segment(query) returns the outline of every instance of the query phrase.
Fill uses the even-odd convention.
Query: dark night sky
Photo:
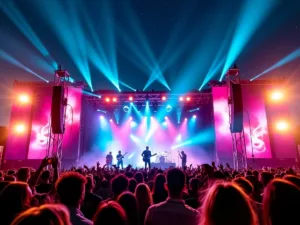
[[[166,67],[162,73],[171,90],[186,91],[199,88],[203,81],[218,52],[223,46],[226,35],[240,20],[242,7],[245,1],[239,0],[108,0],[22,0],[14,1],[13,10],[9,10],[10,16],[4,9],[10,1],[6,0],[0,0],[1,4],[0,17],[0,49],[39,75],[52,81],[53,69],[40,51],[36,40],[40,40],[51,56],[56,62],[63,65],[75,80],[85,80],[77,65],[87,65],[91,75],[91,81],[94,89],[116,89],[109,79],[116,80],[116,73],[120,80],[136,89],[142,90],[145,86],[151,72],[157,64],[159,68]],[[262,72],[293,51],[300,47],[300,0],[259,0],[267,5],[276,2],[275,6],[257,28],[242,50],[236,61],[240,69],[244,79],[249,79]],[[2,57],[0,59],[0,74],[2,91],[0,97],[0,125],[8,123],[12,95],[11,90],[13,80],[29,80],[36,81],[40,80]],[[262,79],[282,77],[287,77],[297,83],[299,79],[300,65],[300,56],[297,59],[264,75]],[[166,90],[166,87],[155,80],[148,89]],[[105,61],[113,68],[106,72],[100,71],[99,66]],[[99,53],[102,48],[104,57],[95,58],[92,53],[91,48]],[[242,26],[245,33],[252,22],[252,17]],[[234,32],[230,33],[226,49],[230,46],[231,41],[234,36]],[[213,75],[212,79],[220,79],[220,70]],[[187,80],[187,85],[180,87],[182,80]],[[255,6],[253,12],[253,18],[257,17]],[[121,85],[121,90],[128,90]],[[16,12],[23,16],[16,16]]]

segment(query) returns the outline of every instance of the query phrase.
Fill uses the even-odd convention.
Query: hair
[[[300,189],[295,185],[288,181],[280,179],[275,179],[269,183],[265,189],[263,198],[264,216],[265,224],[270,225],[293,224],[299,220],[300,198]]]
[[[9,184],[1,191],[0,196],[0,212],[1,224],[10,224],[15,217],[20,213],[25,210],[29,207],[31,195],[31,191],[27,183],[21,182],[14,182]]]
[[[17,175],[17,180],[23,182],[27,182],[29,180],[30,176],[30,169],[27,167],[22,167],[18,170]]]
[[[200,185],[200,180],[196,178],[192,178],[191,180],[190,178],[189,185],[189,189],[195,191],[197,191],[199,189]]]
[[[16,177],[12,175],[7,175],[4,177],[4,181],[14,181],[12,182],[16,181]]]
[[[274,179],[274,175],[270,172],[267,172],[265,171],[260,174],[260,179],[264,187],[266,187],[271,180]]]
[[[112,179],[111,183],[112,189],[113,194],[117,197],[123,192],[128,190],[128,182],[129,184],[127,177],[123,175],[120,175],[116,176],[116,177]]]
[[[132,177],[129,181],[129,187],[128,188],[130,192],[134,193],[137,185],[137,181],[133,178]]]
[[[141,183],[145,182],[144,181],[144,178],[142,173],[138,172],[134,175],[134,177],[138,184]]]
[[[128,220],[128,224],[131,225],[137,225],[138,223],[138,205],[136,197],[130,192],[124,192],[118,197],[117,202],[122,206],[126,213]]]
[[[162,191],[162,190],[165,191],[166,191],[164,184],[166,183],[166,177],[162,174],[158,174],[155,179],[154,184],[153,193],[158,193]]]
[[[50,171],[46,170],[44,171],[43,171],[41,175],[41,179],[44,181],[48,181],[49,180],[51,176]]]
[[[71,224],[68,211],[63,205],[44,205],[40,207],[34,207],[26,211],[21,214],[13,221],[11,225],[30,225],[34,224],[53,225],[71,225]]]
[[[284,178],[284,180],[286,180],[294,184],[295,185],[299,188],[300,188],[300,178],[296,176],[292,175],[285,175]]]
[[[169,170],[167,174],[167,181],[168,191],[170,196],[180,196],[185,186],[186,181],[186,177],[183,171],[179,169],[175,168],[170,170]]]
[[[31,199],[31,206],[38,206],[46,204],[50,204],[50,199],[48,195],[49,194],[44,193],[42,194],[35,194]]]
[[[139,208],[140,209],[144,208],[148,209],[153,203],[153,201],[152,196],[149,187],[145,184],[139,184],[136,189],[135,194],[135,196],[137,200]]]
[[[148,185],[141,183],[140,185],[139,183],[135,191],[135,196],[137,200],[138,208],[140,213],[139,218],[140,224],[143,224],[144,222],[145,216],[148,209],[153,203],[153,201],[150,189],[148,186]]]
[[[92,191],[94,187],[94,180],[92,176],[86,176],[87,183],[86,184],[86,191]]]
[[[81,202],[84,198],[84,194],[86,181],[86,178],[82,175],[76,172],[67,172],[60,177],[56,183],[56,191],[58,195],[60,202],[68,206],[76,206],[81,203]]]
[[[124,210],[117,202],[111,201],[109,202],[102,202],[99,206],[95,215],[93,219],[94,225],[127,225],[127,218],[126,214]]]
[[[208,191],[204,199],[202,208],[201,225],[241,225],[239,224],[248,225],[255,225],[257,222],[257,218],[255,213],[251,206],[250,200],[248,196],[236,185],[232,183],[222,182],[216,182]]]
[[[238,178],[237,178],[232,181],[239,186],[246,194],[251,195],[253,194],[254,188],[250,181],[249,181],[246,179],[242,177]]]

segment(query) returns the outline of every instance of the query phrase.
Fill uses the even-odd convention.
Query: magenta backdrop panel
[[[50,134],[50,119],[52,96],[52,87],[44,87],[42,88],[36,88],[39,97],[38,100],[38,104],[34,108],[32,123],[32,129],[30,141],[30,145],[28,155],[28,159],[41,159],[45,157],[47,152],[48,143],[48,139]],[[66,112],[66,116],[65,133],[63,139],[63,143],[62,154],[64,159],[76,159],[78,146],[80,123],[81,101],[81,89],[77,88],[69,87],[68,96],[68,106]]]
[[[31,104],[21,105],[16,99],[12,105],[10,123],[8,131],[8,137],[6,146],[5,155],[4,156],[5,160],[22,160],[26,159],[27,155],[29,141],[31,122],[31,118],[32,106]],[[18,96],[20,94],[26,94],[30,97],[32,94],[32,90],[24,88],[20,89],[21,88],[14,87],[14,96]],[[19,124],[23,124],[25,128],[25,131],[21,133],[17,133],[14,128]]]
[[[216,155],[218,162],[219,163],[223,163],[227,162],[232,163],[232,140],[230,131],[229,120],[227,87],[213,87],[212,89],[213,101],[214,114],[215,130],[215,141]]]
[[[48,140],[50,133],[50,115],[51,111],[52,93],[52,87],[51,86],[47,87],[38,87],[34,89],[37,94],[37,101],[34,107],[32,121],[32,129],[29,148],[28,155],[28,159],[41,159],[45,157],[47,152]]]
[[[284,101],[280,104],[276,103],[271,103],[271,102],[267,104],[267,115],[269,123],[270,136],[272,148],[274,155],[274,157],[279,158],[296,158],[296,154],[297,148],[295,138],[292,131],[294,129],[293,127],[293,123],[291,119],[289,104],[290,103]],[[290,130],[284,132],[276,130],[275,127],[276,123],[282,120],[286,121],[288,122],[290,126]]]
[[[81,106],[82,94],[82,89],[80,88],[76,88],[70,87],[68,93],[68,102],[69,106],[67,107],[66,114],[65,128],[66,128],[63,141],[63,159],[76,159],[77,157],[79,139],[80,127]]]
[[[246,146],[247,158],[252,158],[252,151],[253,149],[254,158],[272,158],[268,131],[268,127],[266,114],[266,110],[264,98],[264,94],[262,86],[246,85],[242,85],[242,90],[244,113],[244,126],[245,138]],[[251,141],[250,130],[252,134],[252,143]]]

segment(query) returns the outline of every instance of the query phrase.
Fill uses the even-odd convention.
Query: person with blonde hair
[[[139,212],[139,224],[142,225],[144,224],[144,221],[146,213],[148,209],[152,204],[153,206],[153,201],[151,192],[148,186],[149,185],[143,184],[145,183],[140,183],[136,188],[135,192],[135,196],[137,200]]]
[[[105,201],[101,203],[100,204],[95,215],[93,219],[94,225],[128,225],[128,221],[127,216],[125,211],[120,204],[114,201]]]
[[[9,184],[0,192],[0,224],[3,225],[9,225],[14,219],[16,217],[21,213],[26,210],[30,207],[30,202],[32,197],[32,193],[30,188],[28,184],[23,182],[13,182]]]
[[[30,225],[34,224],[49,225],[71,225],[69,214],[67,209],[65,206],[56,204],[58,205],[45,205],[38,207],[34,207],[20,214],[11,224],[12,225]]]
[[[266,225],[276,225],[295,224],[299,224],[300,194],[300,189],[294,184],[288,181],[280,179],[275,179],[270,182],[266,187],[264,191],[263,199],[263,203],[264,221]]]
[[[252,207],[250,202],[250,198],[246,195],[240,187],[233,183],[223,182],[217,182],[209,189],[206,195],[202,206],[201,211],[200,225],[257,225],[257,217]]]

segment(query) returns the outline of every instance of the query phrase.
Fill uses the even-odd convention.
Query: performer
[[[116,155],[117,161],[117,167],[120,167],[120,165],[123,170],[123,159],[124,157],[121,153],[121,151],[119,151],[117,157]]]
[[[108,152],[110,153],[106,156],[106,164],[108,168],[111,168],[112,166],[113,159],[112,152]]]
[[[149,150],[149,146],[146,146],[146,150],[144,150],[142,154],[143,160],[145,163],[145,168],[146,170],[147,166],[148,163],[148,167],[150,171],[151,167],[150,159],[152,155],[151,156],[151,151]]]
[[[182,169],[185,169],[187,160],[187,155],[183,152],[185,151],[181,151],[181,155],[179,151],[179,155],[182,161]]]

